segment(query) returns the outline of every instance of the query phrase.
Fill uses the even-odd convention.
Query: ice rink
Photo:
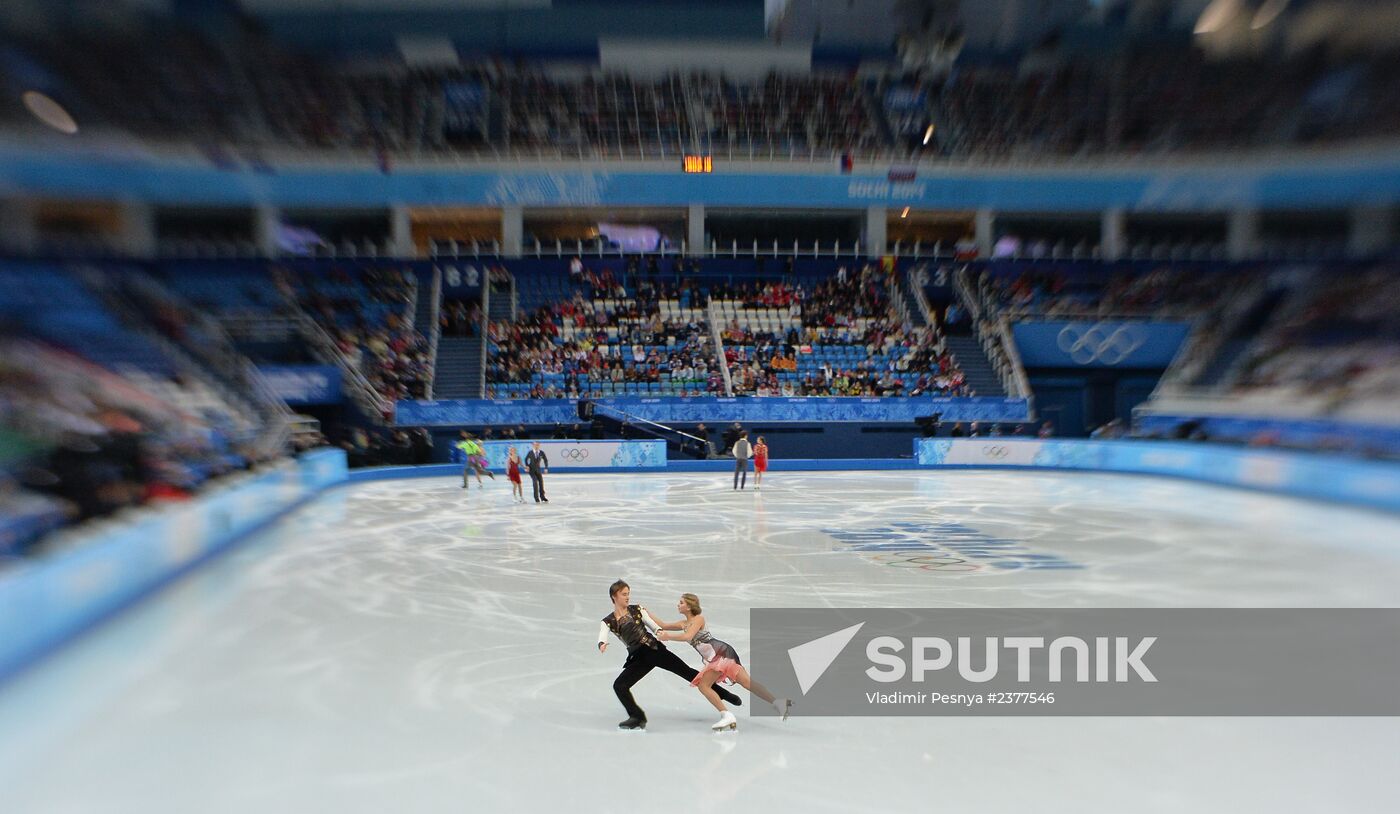
[[[733,493],[724,474],[551,476],[549,504],[512,505],[504,478],[464,492],[455,478],[382,481],[339,488],[0,688],[0,812],[584,812],[601,811],[930,812],[1388,812],[1400,809],[1400,720],[1279,718],[801,718],[750,718],[747,692],[737,733],[711,734],[715,714],[694,689],[658,670],[636,687],[651,720],[644,734],[617,731],[623,713],[610,688],[626,652],[618,645],[599,655],[593,645],[611,581],[626,578],[637,601],[669,619],[681,591],[700,595],[712,632],[748,655],[750,607],[1394,606],[1400,603],[1400,517],[1163,479],[1101,475],[918,471],[773,474],[763,492]],[[876,529],[897,543],[875,551],[851,535]],[[678,656],[699,663],[691,647],[671,644]]]

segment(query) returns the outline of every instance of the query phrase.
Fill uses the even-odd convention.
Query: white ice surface
[[[555,476],[548,505],[511,505],[503,479],[464,493],[453,478],[389,481],[341,488],[0,688],[0,812],[573,812],[608,811],[1291,812],[1400,810],[1400,721],[1393,719],[1223,718],[795,718],[784,724],[739,710],[739,732],[714,736],[707,727],[716,716],[694,689],[658,670],[635,690],[651,721],[645,734],[616,731],[623,712],[609,688],[625,654],[619,645],[600,656],[592,644],[611,580],[625,576],[636,600],[669,618],[682,591],[699,593],[714,633],[747,653],[750,607],[1395,606],[1400,598],[1400,517],[1165,480],[1080,474],[888,473],[776,474],[762,493],[733,493],[722,475]],[[953,522],[1085,565],[1081,570],[956,572],[892,566],[879,555],[851,553],[820,529],[863,529],[894,521]],[[671,645],[694,665],[693,650]]]

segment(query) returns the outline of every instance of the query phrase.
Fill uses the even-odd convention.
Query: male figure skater
[[[698,673],[665,647],[656,637],[654,631],[659,625],[644,607],[630,604],[630,586],[620,578],[610,586],[609,593],[614,609],[599,623],[598,652],[603,653],[607,650],[609,633],[617,636],[627,647],[628,655],[623,669],[614,682],[613,689],[630,717],[618,724],[621,729],[644,729],[647,721],[645,713],[637,704],[631,693],[631,688],[654,668],[659,667],[675,674],[690,683]],[[726,702],[736,705],[743,703],[737,696],[717,685],[714,690]]]
[[[741,431],[738,438],[734,443],[731,452],[736,462],[734,476],[734,490],[742,490],[746,485],[749,459],[752,453],[752,448],[748,440],[748,431]]]
[[[547,473],[548,463],[547,455],[542,449],[539,441],[533,441],[531,450],[526,454],[524,462],[532,482],[532,492],[535,503],[549,502],[545,494],[543,482],[543,475]]]

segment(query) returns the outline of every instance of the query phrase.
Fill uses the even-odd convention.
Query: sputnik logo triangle
[[[853,626],[840,630],[789,649],[788,654],[803,696],[818,681],[863,626],[863,622]]]

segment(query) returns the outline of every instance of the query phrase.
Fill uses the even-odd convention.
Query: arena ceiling
[[[272,32],[306,44],[333,43],[341,48],[430,33],[473,32],[451,38],[477,50],[520,50],[521,41],[586,50],[584,41],[616,36],[664,39],[763,41],[763,36],[789,44],[811,43],[820,48],[872,54],[893,53],[896,43],[947,43],[962,47],[1006,52],[1033,47],[1070,30],[1108,30],[1133,33],[1173,32],[1192,34],[1216,50],[1238,50],[1273,45],[1300,49],[1323,43],[1354,49],[1394,48],[1400,41],[1400,0],[63,0],[6,0],[0,4],[0,26],[33,27],[51,19],[114,21],[124,14],[167,14],[193,19],[229,13],[262,21]]]

